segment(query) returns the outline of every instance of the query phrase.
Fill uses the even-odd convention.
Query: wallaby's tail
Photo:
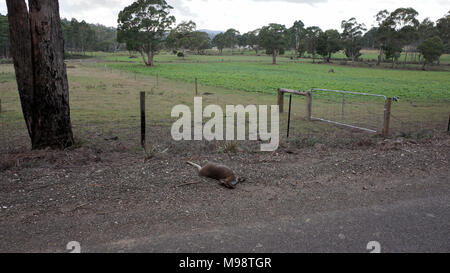
[[[186,162],[186,163],[197,168],[198,168],[199,171],[203,168],[199,165],[189,161]]]

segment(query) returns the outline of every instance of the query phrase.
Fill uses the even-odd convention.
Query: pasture
[[[203,85],[242,91],[272,93],[280,87],[301,90],[308,90],[312,88],[321,88],[354,91],[381,94],[393,97],[400,97],[407,100],[432,101],[450,100],[450,85],[448,72],[391,70],[349,67],[324,64],[296,63],[284,58],[279,58],[279,64],[274,66],[270,61],[270,57],[264,56],[188,56],[184,60],[172,55],[156,56],[156,67],[150,69],[146,67],[139,58],[131,59],[127,56],[107,57],[106,60],[111,62],[106,64],[110,68],[152,76],[158,74],[162,77],[180,81],[193,82],[196,76]],[[335,69],[336,73],[327,73],[331,68]],[[100,67],[105,64],[101,63]]]

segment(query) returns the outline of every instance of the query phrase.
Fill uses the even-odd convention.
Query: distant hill
[[[223,31],[217,31],[205,29],[201,29],[197,31],[206,32],[208,34],[211,39],[213,39],[217,34],[225,32]]]

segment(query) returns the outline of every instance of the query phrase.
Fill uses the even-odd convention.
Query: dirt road
[[[393,139],[364,146],[334,147],[323,145],[298,148],[284,144],[277,153],[270,154],[239,150],[234,153],[217,153],[217,147],[209,147],[204,143],[171,145],[167,152],[145,161],[142,153],[119,149],[120,144],[110,144],[111,150],[98,152],[98,148],[86,146],[71,151],[57,152],[25,152],[29,160],[16,164],[4,164],[0,175],[0,252],[64,252],[67,242],[80,241],[83,252],[120,252],[124,251],[165,252],[317,252],[367,252],[366,245],[368,241],[380,241],[384,252],[449,251],[450,195],[450,136],[443,136],[420,142],[404,139]],[[198,178],[194,169],[184,164],[187,159],[201,163],[212,161],[224,163],[248,179],[235,190],[225,189],[213,181]],[[24,157],[22,149],[2,156],[3,162]],[[196,181],[203,183],[185,186],[179,185]]]

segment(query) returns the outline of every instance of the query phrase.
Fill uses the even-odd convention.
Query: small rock
[[[325,145],[320,143],[316,143],[314,146],[314,148],[320,150],[324,150],[325,149]]]

